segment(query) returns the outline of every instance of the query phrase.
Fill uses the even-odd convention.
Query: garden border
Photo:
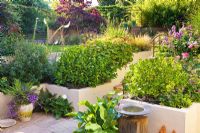
[[[169,132],[170,133],[174,130],[178,133],[200,133],[200,127],[198,124],[200,120],[200,103],[194,103],[188,108],[183,108],[181,109],[164,106],[160,105],[152,104],[135,100],[128,99],[124,99],[119,103],[124,104],[124,103],[133,104],[141,104],[150,106],[152,112],[149,115],[148,113],[149,120],[149,124],[148,126],[152,128],[148,128],[148,132],[151,133],[155,133],[159,132],[159,131],[163,125],[165,125],[167,129],[167,133]]]

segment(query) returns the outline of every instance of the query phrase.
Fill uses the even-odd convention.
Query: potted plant
[[[31,83],[22,83],[18,80],[15,80],[14,86],[9,90],[8,89],[7,94],[9,94],[13,96],[14,97],[12,101],[10,102],[8,106],[9,106],[9,111],[8,113],[10,117],[14,118],[18,117],[21,121],[26,122],[26,121],[30,121],[34,107],[34,105],[38,99],[38,95],[34,92],[35,89],[33,88]]]

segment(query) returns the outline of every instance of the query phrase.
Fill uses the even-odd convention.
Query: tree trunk
[[[130,117],[125,116],[124,116],[120,118],[119,121],[119,133],[148,133],[148,120],[147,116]]]

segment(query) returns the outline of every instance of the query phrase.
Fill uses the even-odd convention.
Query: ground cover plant
[[[38,101],[38,105],[36,110],[39,111],[44,111],[46,113],[50,113],[54,115],[56,119],[58,119],[62,117],[66,117],[64,116],[69,113],[73,110],[73,108],[70,102],[68,101],[67,97],[63,97],[54,95],[52,94],[48,91],[41,90],[39,96]]]
[[[97,44],[85,46],[73,46],[66,49],[61,56],[60,60],[58,61],[56,74],[55,72],[56,83],[66,86],[71,87],[86,87],[91,86],[93,87],[98,85],[109,81],[117,76],[117,70],[121,68],[128,63],[132,61],[132,49],[130,45],[120,44],[105,43],[105,44],[101,43],[97,43]]]

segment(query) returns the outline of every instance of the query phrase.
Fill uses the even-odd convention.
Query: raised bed
[[[114,79],[109,82],[102,85],[100,85],[96,87],[91,87],[76,89],[69,89],[69,88],[56,85],[48,84],[42,84],[41,86],[44,88],[48,89],[51,93],[61,95],[66,95],[70,102],[72,102],[75,111],[81,111],[85,110],[85,107],[81,106],[79,106],[79,102],[83,100],[87,100],[92,103],[95,103],[97,99],[97,97],[102,97],[107,94],[114,89],[113,88],[113,87],[121,83],[125,75],[129,70],[129,65],[133,63],[135,63],[140,59],[146,59],[152,57],[152,51],[147,51],[143,52],[135,53],[133,58],[134,58],[132,63],[131,63],[122,69],[117,71],[118,76]]]
[[[137,103],[150,106],[152,110],[152,112],[148,115],[149,119],[148,132],[151,133],[158,133],[162,126],[165,125],[167,129],[167,133],[172,133],[173,129],[174,131],[175,129],[176,133],[200,133],[200,128],[199,124],[200,120],[200,103],[194,103],[188,108],[179,109],[175,108],[168,107],[154,104],[151,104],[144,102],[128,99],[124,99],[120,102],[123,104],[124,103],[133,104]]]

